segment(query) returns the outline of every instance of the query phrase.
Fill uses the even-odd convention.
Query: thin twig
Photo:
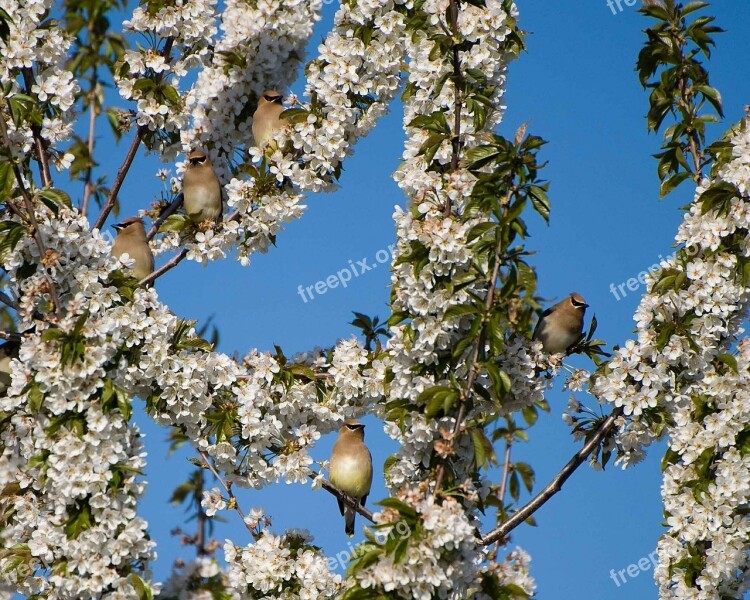
[[[153,223],[146,236],[149,241],[158,233],[160,227],[168,217],[172,215],[183,203],[184,196],[181,192],[165,209]]]
[[[145,286],[151,285],[159,277],[176,266],[178,264],[187,256],[188,250],[183,248],[181,251],[161,267],[153,272],[148,276],[140,281],[140,285]]]
[[[0,301],[13,309],[18,310],[19,308],[18,302],[8,295],[1,291],[0,292]]]
[[[245,526],[252,535],[253,531],[252,529],[245,520],[245,515],[232,491],[232,486],[223,479],[214,466],[212,462],[205,452],[199,450],[198,452],[205,466],[214,476],[227,493],[230,503],[241,518]]]
[[[17,332],[0,331],[0,339],[16,342],[21,342],[23,339],[23,335]]]
[[[93,226],[93,229],[101,229],[105,222],[109,214],[114,207],[117,200],[117,196],[123,184],[125,178],[134,160],[145,130],[144,126],[138,127],[134,138],[123,162],[118,171],[105,203],[100,212]]]
[[[125,178],[133,162],[140,144],[148,128],[147,126],[142,125],[137,128],[135,136],[123,162],[118,171],[105,203],[93,226],[94,229],[101,229],[116,202],[118,194],[123,184]],[[159,54],[164,57],[166,62],[170,62],[169,57],[174,42],[174,38],[170,36],[166,40],[164,47]]]
[[[43,183],[45,187],[53,187],[53,183],[50,172],[49,165],[48,156],[44,141],[41,136],[41,126],[31,124],[30,126],[35,144],[35,148],[42,178]],[[31,90],[35,82],[32,68],[26,67],[22,69],[22,74],[24,82],[25,91],[27,95],[31,95]]]
[[[506,440],[506,445],[504,461],[503,473],[500,490],[499,491],[498,498],[501,505],[503,505],[506,492],[507,482],[510,474],[510,470],[511,462],[510,464],[511,452],[511,442],[508,440]]]
[[[87,145],[90,160],[93,156],[95,137],[96,111],[96,99],[97,71],[96,67],[93,67],[93,73],[91,79],[91,89],[89,93],[89,131]],[[90,165],[86,171],[83,199],[81,209],[81,214],[87,215],[89,201],[92,191],[93,186],[91,182],[92,178],[93,169]]]
[[[453,37],[452,59],[453,71],[452,75],[454,87],[454,128],[452,140],[452,144],[451,171],[455,171],[459,165],[461,142],[460,144],[461,124],[462,101],[461,88],[463,79],[461,70],[460,53],[457,44],[459,39],[458,22],[458,0],[450,0],[450,4],[449,8],[451,32]]]
[[[23,198],[24,204],[31,227],[33,237],[40,255],[40,261],[43,273],[49,289],[49,293],[55,307],[55,312],[59,318],[63,318],[58,294],[55,285],[46,268],[43,262],[46,258],[47,252],[43,239],[39,230],[34,208],[33,200],[25,185],[22,174],[17,164],[14,162],[11,166]],[[10,147],[10,142],[4,117],[0,116],[0,135],[7,146]]]
[[[374,516],[373,512],[366,508],[361,504],[334,486],[326,480],[323,480],[321,487],[333,495],[339,500],[354,510],[372,523],[374,523]],[[315,480],[318,474],[314,472],[308,475],[311,479]]]
[[[618,407],[601,423],[596,432],[566,464],[544,489],[525,505],[511,516],[508,520],[498,526],[481,539],[482,545],[489,545],[505,537],[514,529],[532,515],[562,489],[563,485],[567,480],[589,456],[614,426],[616,421],[623,413],[623,407]]]

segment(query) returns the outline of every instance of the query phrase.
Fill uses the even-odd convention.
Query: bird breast
[[[351,496],[359,499],[369,492],[372,479],[372,467],[368,450],[364,449],[364,453],[358,452],[345,455],[332,457],[329,467],[330,482],[336,487]]]

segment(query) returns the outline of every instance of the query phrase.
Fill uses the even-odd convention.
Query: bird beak
[[[113,228],[118,232],[124,228],[124,225],[120,223],[116,224],[113,224],[112,227]]]

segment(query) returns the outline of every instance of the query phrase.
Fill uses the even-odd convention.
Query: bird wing
[[[540,328],[543,320],[553,312],[553,308],[551,306],[541,313],[538,320],[533,333],[532,339],[536,340],[541,333],[541,329]]]

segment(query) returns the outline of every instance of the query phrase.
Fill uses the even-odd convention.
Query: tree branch
[[[158,232],[159,228],[169,216],[173,214],[183,203],[184,197],[180,192],[173,202],[168,205],[165,209],[153,223],[147,234],[147,240],[151,240]]]
[[[374,516],[373,512],[366,508],[361,504],[334,486],[328,480],[323,480],[322,484],[322,488],[332,494],[339,500],[354,510],[372,523],[374,523]],[[315,479],[318,475],[317,473],[313,472],[309,474],[310,479]]]
[[[94,229],[101,229],[108,216],[115,204],[117,196],[122,186],[129,169],[135,157],[140,144],[148,126],[142,125],[136,129],[136,134],[123,162],[118,171],[114,182],[107,199],[93,226]],[[164,47],[160,53],[169,63],[169,57],[174,42],[174,38],[170,36],[166,40]]]
[[[45,187],[53,187],[53,182],[50,173],[48,156],[44,141],[41,136],[41,128],[37,125],[30,126],[35,144],[35,148],[38,162],[43,183]],[[22,69],[22,75],[24,82],[25,91],[27,95],[31,95],[31,89],[35,83],[33,72],[32,68],[26,67]]]
[[[4,331],[0,331],[0,339],[16,342],[21,342],[23,339],[23,335],[19,333],[15,332]]]
[[[93,226],[93,229],[101,229],[111,211],[114,207],[119,192],[136,155],[145,130],[145,126],[138,126],[135,136],[122,164],[118,170],[117,174],[109,193],[107,199],[98,216]]]
[[[94,150],[96,113],[96,99],[97,71],[96,67],[93,67],[93,73],[91,79],[91,88],[89,94],[89,131],[87,145],[90,160],[92,160]],[[92,184],[91,182],[93,169],[90,165],[86,171],[86,175],[84,185],[84,191],[81,209],[81,214],[86,215],[88,210],[88,205],[92,190]]]
[[[623,407],[617,407],[600,425],[594,434],[568,462],[541,492],[504,522],[494,529],[481,539],[482,545],[489,545],[506,537],[509,533],[533,514],[562,489],[563,485],[567,480],[589,456],[613,427],[616,421],[623,413]]]
[[[505,452],[503,472],[500,489],[498,495],[499,500],[501,505],[503,504],[506,492],[508,478],[510,473],[510,468],[511,464],[510,460],[511,456],[511,444],[510,440],[506,440],[506,447]]]
[[[1,291],[0,292],[0,301],[8,306],[13,309],[18,310],[19,306],[17,302],[10,296]]]
[[[245,520],[245,515],[232,491],[231,483],[227,483],[220,475],[209,458],[204,451],[198,450],[198,452],[206,468],[211,471],[211,472],[227,493],[230,503],[241,518],[245,526],[253,536],[253,530],[247,523]]]
[[[54,305],[58,318],[62,317],[61,307],[58,294],[55,285],[46,268],[44,261],[47,255],[47,251],[38,226],[34,208],[33,200],[25,185],[22,174],[17,164],[13,162],[12,167],[15,177],[23,198],[25,208],[28,214],[27,217],[30,223],[33,237],[40,255],[40,265],[49,289],[49,293]],[[0,134],[5,144],[10,148],[10,142],[4,117],[0,116]]]
[[[178,264],[187,256],[188,250],[183,248],[181,251],[161,267],[153,272],[148,276],[140,281],[140,285],[144,286],[151,285],[159,277],[176,266]]]

